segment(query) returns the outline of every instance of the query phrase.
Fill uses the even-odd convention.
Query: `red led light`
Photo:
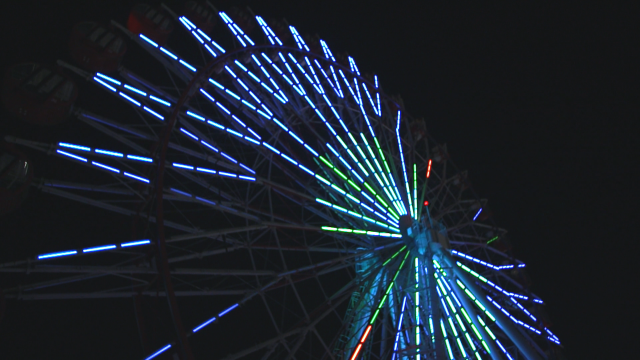
[[[352,360],[356,359],[361,349],[363,344],[361,342],[356,348],[356,349],[353,355],[350,359],[351,360]]]
[[[430,176],[431,167],[432,163],[432,162],[431,158],[428,163],[427,173],[426,174],[426,178],[429,178]]]
[[[428,206],[429,205],[429,201],[425,200],[423,203],[424,206]]]
[[[363,334],[362,338],[360,342],[363,343],[365,342],[368,335],[372,327],[372,325],[369,325],[366,329],[364,334]]]

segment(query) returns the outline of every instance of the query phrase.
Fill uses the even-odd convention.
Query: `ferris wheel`
[[[136,5],[125,24],[83,22],[74,27],[70,43],[73,61],[59,61],[56,67],[32,63],[16,65],[8,71],[3,94],[4,105],[26,122],[56,124],[75,118],[69,132],[51,143],[10,135],[0,160],[0,194],[17,206],[27,184],[44,192],[118,214],[123,222],[135,223],[132,236],[98,244],[88,239],[85,247],[42,250],[29,259],[0,264],[0,272],[42,275],[44,279],[10,288],[2,286],[6,299],[36,300],[164,297],[169,305],[173,335],[150,342],[143,359],[193,358],[192,342],[207,341],[215,359],[553,359],[560,355],[561,343],[544,318],[543,300],[529,290],[523,277],[525,264],[510,255],[506,231],[493,223],[485,200],[474,196],[466,173],[453,166],[445,147],[428,136],[424,121],[408,115],[401,100],[384,94],[378,76],[361,72],[354,58],[334,52],[324,40],[302,35],[294,27],[237,10],[222,12],[207,3],[188,2],[179,13],[165,6]],[[52,172],[51,177],[33,177],[26,152],[47,154],[47,160],[71,171]],[[205,297],[194,316],[184,317],[186,299]],[[76,100],[80,88],[90,94],[91,101]],[[96,231],[109,224],[96,219]]]

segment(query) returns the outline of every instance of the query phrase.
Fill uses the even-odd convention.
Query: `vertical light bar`
[[[419,349],[420,343],[420,299],[419,294],[420,296],[419,285],[419,261],[418,257],[415,257],[415,278],[416,282],[415,287],[415,323],[416,327],[415,332],[416,354],[415,356],[416,360],[420,360],[420,347]]]
[[[350,360],[355,360],[363,345],[370,331],[372,326],[385,303],[387,298],[394,283],[396,279],[404,265],[408,256],[411,252],[407,251],[393,278],[390,282],[384,295],[380,301],[379,304],[370,321],[354,352],[350,358]]]
[[[416,216],[413,211],[413,206],[411,206],[411,199],[410,188],[409,184],[406,170],[406,166],[404,158],[402,143],[400,136],[400,130],[401,112],[402,111],[398,110],[397,117],[396,134],[399,148],[400,156],[405,183],[407,194],[407,200],[410,205],[409,208],[411,213],[411,217],[414,218]]]
[[[418,220],[417,215],[418,217],[417,204],[417,166],[415,163],[413,166],[413,172],[414,186],[413,201],[415,220]]]
[[[396,336],[394,344],[394,352],[392,356],[392,360],[395,360],[398,348],[398,341],[401,333],[401,329],[403,317],[404,312],[406,304],[406,296],[403,297],[403,302],[398,323]]]
[[[431,158],[428,162],[428,166],[426,176],[427,180],[430,176],[431,168],[432,164],[432,161]]]

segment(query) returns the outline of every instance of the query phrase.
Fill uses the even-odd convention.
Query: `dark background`
[[[377,73],[385,93],[402,95],[407,110],[415,116],[425,118],[429,132],[447,146],[459,168],[468,169],[475,192],[488,199],[498,225],[509,229],[516,256],[527,263],[533,290],[546,301],[554,332],[561,338],[568,359],[628,358],[638,334],[640,289],[637,278],[639,203],[640,130],[639,51],[640,25],[638,8],[624,8],[609,2],[599,5],[584,2],[573,6],[555,3],[486,5],[475,2],[414,2],[328,1],[269,2],[226,1],[213,3],[220,9],[249,4],[256,13],[268,17],[284,17],[302,33],[318,33],[334,51],[347,51],[355,58],[361,71]],[[111,358],[123,353],[136,353],[138,341],[130,302],[120,301],[7,303],[7,312],[0,326],[0,358]],[[124,23],[132,2],[68,1],[3,2],[0,8],[0,47],[2,69],[17,62],[36,60],[44,62],[67,56],[67,39],[71,26],[81,20],[115,20]],[[59,221],[44,205],[55,201],[34,191],[20,210],[0,220],[0,263],[33,255],[33,246],[20,239],[21,227]],[[59,233],[84,231],[59,227]],[[62,203],[56,207],[73,207],[73,203]]]

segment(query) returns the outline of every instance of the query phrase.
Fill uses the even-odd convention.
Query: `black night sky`
[[[567,5],[556,2],[517,4],[489,4],[467,1],[462,2],[400,1],[324,1],[225,1],[213,3],[220,9],[249,4],[255,13],[268,17],[284,17],[301,32],[316,33],[336,51],[347,51],[365,72],[376,72],[386,93],[401,95],[410,114],[425,118],[429,133],[447,146],[459,169],[468,169],[474,190],[488,200],[497,223],[509,231],[515,255],[526,263],[533,290],[544,299],[555,332],[562,341],[568,359],[603,359],[628,358],[639,333],[637,262],[640,188],[638,182],[640,159],[640,70],[640,25],[638,8],[627,8],[608,2]],[[0,327],[0,359],[108,358],[135,353],[136,338],[121,346],[135,348],[118,351],[122,337],[137,337],[134,321],[129,300],[48,302],[17,302],[9,299]],[[45,62],[67,56],[67,38],[72,25],[84,19],[124,21],[133,2],[98,1],[4,1],[0,8],[2,67],[30,60]],[[64,210],[75,206],[70,202],[52,204],[58,200],[33,190],[21,209],[0,219],[0,263],[32,256],[38,244],[25,243],[37,237],[37,230],[30,230],[28,239],[20,238],[25,227],[49,227],[61,220],[56,236],[41,233],[50,243],[63,236],[70,223],[89,221],[86,216],[63,220]],[[82,316],[85,311],[97,312],[90,322]],[[70,236],[78,236],[84,229],[73,229]]]

